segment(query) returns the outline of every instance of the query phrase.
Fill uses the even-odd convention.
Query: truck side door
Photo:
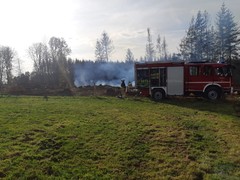
[[[187,65],[185,68],[185,91],[190,92],[200,91],[202,89],[200,88],[199,87],[200,75],[201,71],[200,70],[200,66],[198,65],[193,64],[191,65]]]

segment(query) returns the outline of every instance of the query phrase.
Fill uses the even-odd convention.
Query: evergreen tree
[[[147,28],[147,33],[148,37],[147,37],[146,52],[146,60],[149,61],[153,61],[154,59],[155,52],[154,50],[154,46],[152,42],[152,37],[150,32],[150,28]]]
[[[194,16],[191,20],[189,27],[186,33],[186,36],[181,40],[180,47],[180,51],[184,59],[187,60],[194,59],[194,47],[195,31],[195,27],[194,25],[195,21]]]
[[[162,56],[164,60],[168,60],[168,55],[167,48],[167,44],[164,36],[162,44]]]
[[[112,52],[113,52],[114,48],[113,43],[108,34],[104,31],[102,34],[102,38],[96,42],[95,55],[97,61],[104,61],[104,60],[108,62]]]
[[[184,58],[184,59],[194,61],[211,60],[209,54],[213,54],[213,46],[215,41],[212,29],[209,28],[209,16],[207,12],[201,13],[201,11],[199,11],[197,15],[196,19],[193,17],[190,24],[186,37],[183,38],[180,45],[180,51]]]
[[[239,54],[239,47],[240,41],[239,37],[240,33],[239,28],[237,25],[238,24],[234,22],[234,17],[230,10],[226,8],[225,4],[223,2],[221,9],[217,14],[216,30],[217,44],[217,48],[218,56],[219,60],[223,60],[226,61],[231,64],[232,60],[236,60],[238,58]]]
[[[140,55],[139,62],[144,62],[144,58],[141,56]]]
[[[102,46],[99,40],[97,40],[96,45],[95,52],[95,56],[97,61],[104,61],[104,56]]]
[[[206,55],[208,50],[207,46],[208,47],[207,41],[208,37],[207,38],[208,32],[208,15],[206,11],[202,14],[200,10],[197,15],[197,17],[195,23],[195,57],[197,61],[201,61],[205,59],[206,59],[207,56]]]
[[[127,51],[125,61],[128,62],[134,62],[134,56],[131,50],[129,49],[127,49]]]
[[[162,48],[161,39],[160,35],[158,35],[156,47],[156,51],[157,57],[156,56],[157,60],[161,60],[161,54],[162,56],[161,52],[162,54]]]
[[[111,53],[112,53],[114,48],[113,45],[112,40],[111,40],[106,32],[103,32],[102,36],[101,43],[103,49],[103,53],[106,60],[108,63]]]
[[[205,52],[206,54],[205,59],[210,61],[212,62],[216,62],[217,57],[216,44],[216,32],[213,26],[207,31],[206,39],[204,40],[206,41]]]

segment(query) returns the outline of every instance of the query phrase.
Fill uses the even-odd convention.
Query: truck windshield
[[[219,76],[231,76],[232,75],[231,70],[231,68],[227,66],[222,66],[224,67],[217,67],[215,70],[216,75]]]
[[[137,87],[141,87],[141,88],[145,87],[149,87],[149,70],[147,69],[137,69]]]

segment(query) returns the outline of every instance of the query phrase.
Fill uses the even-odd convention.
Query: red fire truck
[[[135,63],[135,78],[136,88],[140,91],[141,95],[146,96],[151,96],[153,99],[158,100],[164,99],[166,96],[175,95],[191,95],[189,94],[199,95],[203,96],[211,100],[215,100],[221,97],[225,93],[230,93],[232,90],[232,77],[230,65],[218,63],[198,62],[191,62],[187,63],[180,61],[182,62],[157,62]]]

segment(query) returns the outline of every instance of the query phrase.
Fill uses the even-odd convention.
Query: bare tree
[[[15,52],[13,49],[7,46],[4,46],[0,47],[0,60],[1,58],[0,63],[0,73],[1,83],[3,83],[3,78],[5,77],[7,84],[10,84],[13,76],[12,75],[13,60],[15,56],[16,53]]]
[[[21,63],[21,59],[19,58],[17,58],[16,61],[16,71],[18,76],[20,76],[22,73]]]
[[[67,57],[71,52],[71,50],[68,46],[66,42],[63,38],[59,38],[53,37],[49,39],[50,55],[52,62],[52,67],[54,79],[55,83],[57,83],[57,86],[64,87],[71,87],[72,85],[72,83],[69,77],[70,71],[70,67],[68,66]]]
[[[68,46],[66,42],[63,38],[59,38],[53,37],[51,39],[50,37],[49,44],[50,50],[51,56],[51,57],[55,62],[55,60],[60,61],[67,58],[67,56],[71,53],[71,49]]]
[[[0,49],[0,86],[2,86],[3,82],[4,70],[5,66],[3,57],[2,48],[1,46]]]
[[[46,45],[42,43],[34,43],[33,45],[29,47],[28,52],[28,53],[30,57],[33,61],[34,65],[34,70],[38,73],[42,74],[44,73],[48,73],[49,69],[49,54],[47,45]]]
[[[67,56],[71,53],[71,49],[68,46],[66,42],[63,38],[61,38],[52,37],[49,41],[48,45],[47,45],[43,43],[35,43],[31,46],[29,47],[28,51],[29,55],[33,61],[34,65],[34,71],[31,75],[31,81],[33,85],[34,83],[34,87],[44,88],[48,88],[71,87],[73,83],[71,78],[73,69],[72,67],[72,63],[71,62],[67,60]]]

